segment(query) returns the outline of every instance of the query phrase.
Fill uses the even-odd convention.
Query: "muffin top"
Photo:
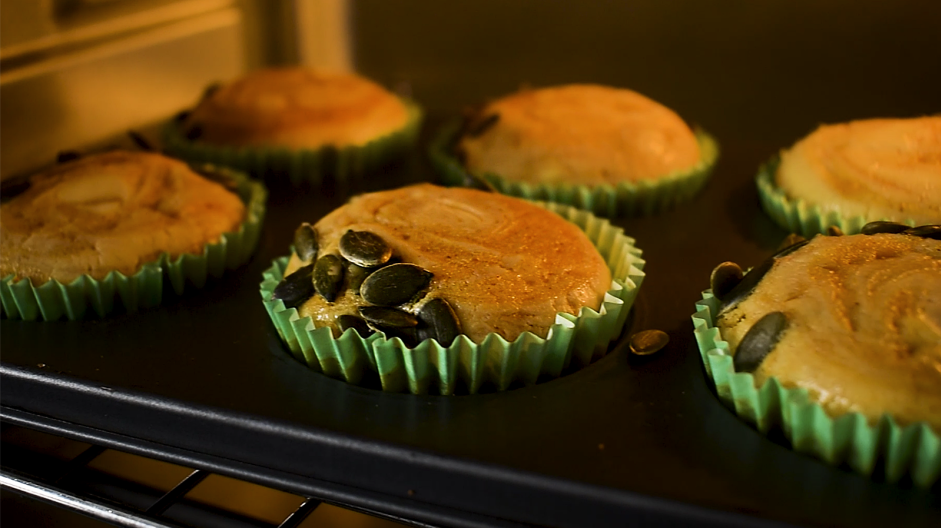
[[[28,189],[0,207],[0,275],[31,279],[37,285],[50,279],[68,283],[84,273],[101,280],[112,270],[131,276],[143,264],[154,261],[165,251],[172,257],[187,253],[201,254],[206,243],[217,242],[223,233],[237,229],[245,214],[245,207],[240,198],[219,184],[202,177],[184,163],[158,154],[139,152],[111,151],[62,164],[31,176]]]
[[[299,67],[257,70],[208,92],[183,123],[184,134],[190,139],[210,144],[236,146],[276,146],[292,148],[318,148],[324,146],[359,146],[400,129],[407,124],[410,115],[402,100],[371,81],[353,74],[325,72]]]
[[[916,225],[941,223],[941,116],[908,119],[875,119],[823,126],[782,153],[775,179],[777,185],[789,196],[817,204],[825,211],[839,211],[844,217],[861,216],[869,220],[885,219],[899,221],[915,220]]]
[[[736,355],[747,333],[768,314],[779,312],[786,322],[777,342],[753,372],[758,386],[773,375],[786,386],[804,387],[833,416],[858,410],[872,421],[889,412],[903,425],[924,420],[941,432],[941,241],[895,233],[833,237],[817,236],[805,246],[784,257],[779,258],[747,298],[721,311],[716,324]]]
[[[566,85],[557,87],[521,91],[487,104],[469,125],[458,146],[467,168],[475,174],[491,173],[509,179],[530,182],[596,185],[659,179],[680,171],[691,169],[700,162],[701,154],[695,135],[677,114],[660,104],[633,91],[596,85]]]
[[[453,309],[465,335],[478,343],[490,333],[496,333],[511,341],[526,331],[545,337],[559,311],[577,315],[582,307],[598,309],[611,283],[610,271],[595,247],[581,229],[551,211],[512,197],[464,188],[443,188],[426,183],[394,190],[361,195],[324,217],[314,226],[319,240],[319,259],[328,254],[337,254],[341,237],[349,231],[368,232],[378,236],[392,248],[392,261],[415,264],[433,275],[418,301],[404,308],[416,312],[430,299],[443,298]],[[316,326],[336,327],[335,318],[341,314],[355,314],[356,307],[365,304],[358,292],[345,287],[333,303],[315,294],[299,308],[301,316],[312,316]],[[287,274],[303,264],[295,254],[288,265]]]

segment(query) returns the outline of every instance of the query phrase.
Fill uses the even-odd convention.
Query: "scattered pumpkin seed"
[[[401,328],[414,327],[418,325],[418,319],[413,315],[401,309],[382,306],[361,306],[359,309],[360,315],[369,323],[379,328]]]
[[[286,308],[296,307],[304,302],[314,294],[314,286],[311,278],[314,267],[313,263],[298,269],[284,278],[272,292],[271,299],[282,299]]]
[[[333,302],[336,298],[340,290],[344,273],[344,267],[343,263],[339,257],[333,254],[328,254],[319,258],[314,265],[313,276],[313,283],[317,293],[329,302]]]
[[[293,242],[296,254],[298,255],[298,258],[305,262],[312,262],[317,258],[318,250],[318,237],[316,232],[312,226],[308,223],[304,222],[295,230]]]
[[[757,369],[766,357],[774,348],[781,338],[788,326],[788,319],[784,313],[776,311],[765,315],[748,330],[739,344],[733,358],[733,364],[737,372],[752,372]]]
[[[870,222],[863,226],[860,232],[865,235],[871,235],[883,233],[892,234],[900,233],[911,228],[908,225],[895,222],[885,221],[876,221],[874,222]]]
[[[423,325],[418,328],[418,338],[422,340],[430,338],[436,339],[441,346],[448,347],[458,335],[462,333],[461,326],[455,312],[448,302],[442,298],[434,298],[424,304],[418,314],[418,319]]]
[[[727,261],[720,264],[713,269],[710,278],[710,285],[713,295],[720,300],[724,299],[742,280],[744,275],[740,266],[736,263]]]
[[[669,335],[661,330],[651,329],[635,333],[631,337],[629,343],[632,354],[643,356],[650,355],[659,351],[665,347],[669,342]]]
[[[377,267],[387,263],[392,256],[392,248],[379,236],[368,231],[361,231],[347,230],[339,241],[339,250],[341,255],[349,261],[357,265],[367,268]]]
[[[360,292],[365,301],[380,306],[396,306],[407,302],[428,286],[433,274],[416,265],[409,263],[396,263],[379,269],[371,274],[363,281]]]

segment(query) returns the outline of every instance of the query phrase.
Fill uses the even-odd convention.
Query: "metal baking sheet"
[[[559,379],[502,393],[452,397],[393,394],[352,386],[309,370],[289,356],[264,311],[258,291],[262,271],[287,250],[295,226],[302,221],[314,222],[354,193],[434,179],[419,147],[410,159],[344,188],[333,184],[299,191],[272,182],[266,223],[258,251],[249,264],[204,289],[166,300],[159,309],[101,320],[44,323],[0,320],[2,418],[8,421],[213,470],[431,524],[458,526],[533,524],[555,526],[690,525],[941,526],[941,494],[937,485],[929,490],[884,483],[791,451],[780,439],[764,437],[721,405],[706,382],[692,335],[691,314],[714,265],[727,259],[751,266],[770,254],[786,234],[761,212],[752,179],[760,163],[778,148],[774,144],[729,142],[707,188],[689,204],[655,217],[616,220],[644,251],[647,275],[626,333],[599,362]],[[656,355],[640,358],[626,353],[625,339],[629,331],[656,327],[670,333],[670,346]],[[425,142],[441,121],[433,118],[426,128]]]

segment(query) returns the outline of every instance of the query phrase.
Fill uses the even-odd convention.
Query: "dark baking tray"
[[[762,436],[722,406],[708,387],[692,335],[691,314],[714,265],[726,259],[753,266],[770,253],[785,235],[760,211],[752,179],[758,165],[775,150],[775,144],[723,143],[723,155],[709,185],[692,203],[656,217],[617,220],[644,251],[647,275],[626,333],[602,361],[557,380],[501,393],[451,397],[392,394],[351,386],[306,369],[286,353],[264,311],[258,291],[262,271],[287,250],[293,228],[301,221],[315,221],[351,194],[434,178],[420,150],[408,160],[345,188],[329,183],[322,189],[293,190],[272,183],[264,234],[255,257],[247,266],[199,291],[166,301],[159,309],[102,320],[47,323],[0,320],[2,418],[7,421],[249,479],[289,490],[425,523],[459,526],[530,524],[558,526],[619,525],[698,525],[941,526],[941,493],[864,477],[791,451],[777,439]],[[626,354],[624,339],[631,330],[658,328],[669,332],[671,344],[657,355],[641,358]]]

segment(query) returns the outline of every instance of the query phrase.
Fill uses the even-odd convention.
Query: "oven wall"
[[[821,123],[880,116],[914,116],[941,112],[941,1],[885,2],[881,0],[768,0],[759,2],[744,0],[628,0],[624,1],[462,0],[431,2],[420,0],[352,0],[353,51],[357,69],[389,85],[409,85],[414,97],[435,112],[449,113],[527,85],[538,86],[574,82],[596,82],[632,88],[660,101],[722,138],[754,139],[786,145]]]

